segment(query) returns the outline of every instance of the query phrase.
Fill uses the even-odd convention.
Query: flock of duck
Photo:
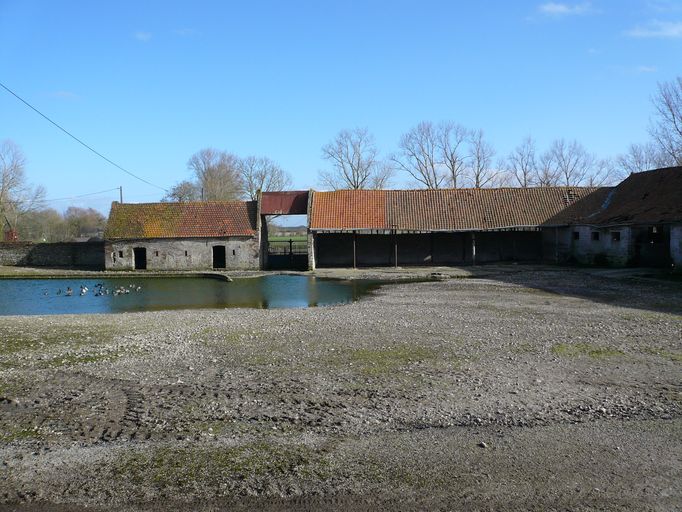
[[[98,283],[93,288],[93,295],[97,297],[107,295],[111,295],[115,296],[129,294],[134,291],[138,293],[142,291],[142,287],[131,283],[128,287],[122,286],[112,289],[106,288],[103,283]],[[72,296],[74,295],[74,291],[71,287],[67,287],[66,290],[58,289],[57,295]],[[89,288],[84,285],[80,285],[78,296],[84,296],[88,294]],[[48,295],[48,290],[44,290],[44,295]]]

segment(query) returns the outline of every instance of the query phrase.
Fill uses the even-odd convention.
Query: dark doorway
[[[212,246],[213,256],[213,269],[226,269],[226,250],[225,246]]]
[[[147,263],[146,248],[137,247],[133,249],[134,255],[134,268],[137,270],[143,270],[147,268]]]

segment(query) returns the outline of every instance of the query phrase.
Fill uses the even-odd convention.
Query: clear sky
[[[115,162],[165,189],[188,176],[186,161],[197,150],[210,146],[245,156],[253,154],[271,157],[293,176],[295,188],[318,187],[317,171],[326,166],[319,149],[343,128],[366,127],[373,133],[384,155],[395,150],[400,135],[422,120],[453,120],[471,128],[482,128],[499,155],[505,155],[527,135],[533,135],[541,150],[556,138],[576,139],[600,157],[615,156],[633,142],[644,142],[657,84],[682,74],[682,1],[651,0],[533,1],[375,1],[123,2],[0,0],[0,81],[30,103]],[[26,154],[28,179],[47,188],[47,198],[63,198],[122,186],[126,202],[158,201],[164,192],[127,176],[70,139],[6,92],[0,89],[0,139],[12,139]],[[106,213],[117,191],[100,195],[49,203],[60,210],[70,204],[95,207]]]

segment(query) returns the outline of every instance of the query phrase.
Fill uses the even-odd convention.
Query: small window
[[[233,256],[237,255],[236,254],[236,250],[233,249],[232,252]]]
[[[574,231],[573,234],[573,240],[579,240],[580,236],[580,233],[578,231]]]
[[[121,250],[119,251],[118,252],[118,256],[119,258],[123,258],[123,251]]]
[[[619,242],[621,238],[621,233],[618,231],[615,231],[611,232],[611,238],[612,242]]]
[[[591,235],[592,242],[593,241],[599,241],[600,239],[600,233],[596,231],[593,231]]]
[[[155,251],[155,253],[154,253],[157,258],[159,255],[159,251]]]
[[[189,256],[188,255],[188,251],[186,249],[184,252],[185,257]]]

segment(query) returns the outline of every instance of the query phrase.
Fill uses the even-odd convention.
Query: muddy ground
[[[210,310],[74,316],[0,317],[0,509],[7,510],[581,510],[682,510],[682,285],[680,281],[633,278],[625,274],[520,267],[509,272],[488,271],[485,278],[387,285],[355,304],[302,310]]]

